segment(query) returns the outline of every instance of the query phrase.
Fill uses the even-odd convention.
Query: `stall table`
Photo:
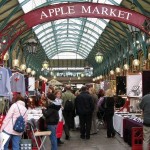
[[[123,137],[123,121],[124,117],[120,114],[116,114],[115,112],[113,119],[113,123],[115,131],[120,134],[121,137]]]
[[[125,142],[127,142],[131,147],[132,143],[132,127],[143,127],[143,124],[136,121],[128,118],[124,118],[123,121],[123,138]]]

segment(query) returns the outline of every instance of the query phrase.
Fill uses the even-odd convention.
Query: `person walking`
[[[66,140],[69,140],[70,138],[70,131],[71,127],[73,130],[74,126],[74,112],[75,114],[74,109],[74,104],[75,96],[71,91],[71,87],[72,86],[68,85],[65,87],[66,93],[65,91],[62,95],[63,104],[62,102],[64,108],[63,113],[64,118],[65,122],[64,129],[66,137]]]
[[[81,93],[77,96],[75,100],[75,104],[76,114],[79,115],[80,125],[80,135],[81,133],[80,138],[83,139],[90,139],[90,134],[91,126],[92,116],[94,109],[94,105],[93,100],[88,91],[87,92],[87,87],[83,86],[81,89]]]
[[[89,88],[89,92],[92,97],[94,105],[94,110],[92,116],[92,122],[91,131],[91,135],[96,134],[97,134],[97,126],[96,122],[98,109],[97,102],[98,104],[98,96],[96,94],[96,90],[93,88]]]
[[[143,97],[141,102],[140,105],[139,105],[143,112],[143,150],[149,150],[150,136],[150,94],[148,94]]]
[[[20,143],[21,137],[23,133],[24,132],[20,133],[13,130],[13,127],[17,119],[20,115],[22,115],[25,121],[26,124],[27,120],[27,110],[25,106],[24,98],[20,95],[21,96],[17,96],[15,100],[15,103],[12,104],[4,120],[2,125],[1,130],[0,132],[4,132],[9,135],[9,139],[7,141],[4,146],[4,150],[8,150],[8,148],[10,140],[12,141],[12,150],[20,150]]]
[[[103,107],[105,112],[104,111],[106,123],[107,129],[107,138],[115,137],[115,131],[113,126],[113,122],[114,108],[114,100],[113,93],[111,89],[108,89],[105,93],[104,102],[103,100],[102,107]]]
[[[63,110],[62,103],[62,98],[61,100],[62,92],[60,90],[56,90],[55,92],[55,96],[56,98],[54,102],[55,105],[61,105],[61,107],[58,113],[59,113],[59,121],[57,125],[56,131],[57,143],[59,147],[62,143],[63,144],[65,143],[61,141],[61,139],[63,131],[63,126],[64,122],[63,119],[64,121],[62,111]]]

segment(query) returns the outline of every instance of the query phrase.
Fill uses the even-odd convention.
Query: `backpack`
[[[13,130],[19,133],[24,132],[25,128],[25,124],[24,115],[26,114],[27,110],[26,111],[23,116],[22,116],[19,108],[17,104],[17,103],[15,104],[17,105],[20,115],[21,116],[17,117],[15,124],[13,126]],[[13,120],[12,121],[13,123]]]
[[[67,111],[73,111],[74,107],[72,100],[67,100],[65,103],[64,110]]]

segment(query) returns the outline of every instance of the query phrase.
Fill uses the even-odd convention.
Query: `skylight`
[[[67,52],[62,52],[64,53],[60,53],[56,55],[53,57],[51,58],[54,59],[66,59],[66,55],[67,57],[67,59],[83,59],[81,56],[75,53]]]
[[[41,25],[37,25],[36,27],[33,27],[33,29],[45,51],[49,59],[54,59],[58,58],[65,59],[71,59],[76,58],[85,59],[88,55],[101,35],[103,31],[109,22],[109,20],[108,19],[86,18],[72,18],[70,19],[64,19],[58,20],[51,22],[45,23]],[[41,6],[42,5],[46,5],[59,3],[78,2],[77,0],[46,0],[18,0],[23,9],[24,13],[26,13]],[[119,5],[123,1],[121,0],[82,0],[82,2],[104,3],[114,5]],[[68,58],[68,53],[72,54],[71,55],[70,54]],[[79,56],[78,54],[80,54],[80,58]],[[78,1],[81,2],[81,0]],[[66,50],[66,55],[65,53]]]

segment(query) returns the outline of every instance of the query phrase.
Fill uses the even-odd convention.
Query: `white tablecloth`
[[[122,116],[118,114],[114,114],[113,121],[114,129],[117,130],[115,131],[119,133],[122,138],[123,136],[123,121],[124,117],[122,117]]]

